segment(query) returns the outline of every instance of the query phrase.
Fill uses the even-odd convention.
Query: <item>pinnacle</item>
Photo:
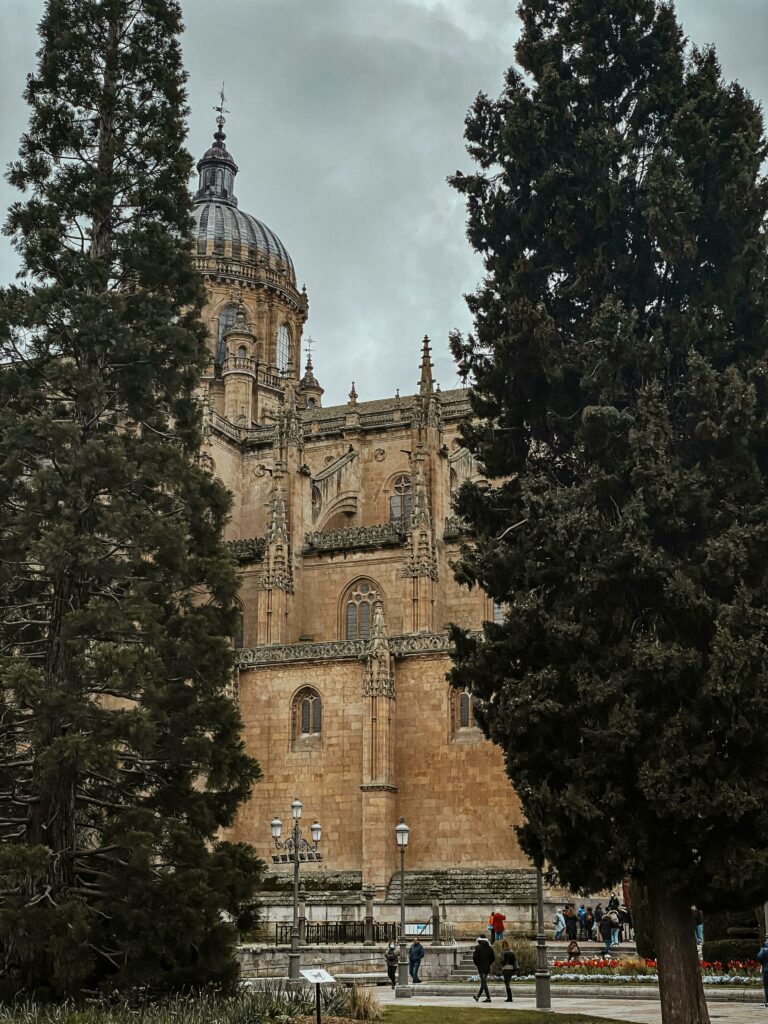
[[[429,337],[425,334],[422,345],[422,357],[420,367],[420,392],[422,395],[431,393],[433,390],[433,379],[432,372],[433,364],[431,361],[431,345]]]

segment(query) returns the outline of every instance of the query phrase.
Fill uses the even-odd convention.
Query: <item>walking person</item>
[[[582,941],[586,938],[586,912],[585,905],[581,904],[577,912],[578,928],[579,933],[577,938]]]
[[[554,939],[557,941],[562,940],[565,932],[566,924],[562,908],[557,908],[553,918],[554,930]]]
[[[766,935],[765,941],[761,949],[757,952],[756,957],[762,968],[762,977],[764,988],[764,996],[765,998],[764,1007],[768,1007],[768,935]]]
[[[519,970],[519,966],[515,952],[511,949],[508,940],[503,940],[501,945],[502,955],[502,976],[504,981],[506,992],[506,1001],[513,1002],[512,992],[510,984],[510,980],[512,976],[517,974]]]
[[[396,986],[397,969],[399,957],[398,947],[394,941],[390,941],[385,953],[385,957],[388,977],[393,990]]]
[[[422,961],[425,955],[425,951],[423,946],[417,937],[409,948],[409,972],[414,984],[421,983],[421,979],[418,976]]]
[[[495,959],[495,952],[485,936],[478,937],[477,944],[473,952],[473,961],[478,970],[480,981],[480,987],[478,993],[472,997],[478,1002],[482,994],[485,994],[484,1002],[489,1003],[491,1002],[490,992],[488,986],[488,976]]]

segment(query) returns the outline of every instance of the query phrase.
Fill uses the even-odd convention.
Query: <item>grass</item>
[[[628,1024],[628,1022],[576,1014],[548,1013],[535,1010],[499,1010],[469,1007],[465,1008],[431,1007],[397,1007],[385,1007],[384,1024],[476,1024],[481,1021],[485,1024]]]

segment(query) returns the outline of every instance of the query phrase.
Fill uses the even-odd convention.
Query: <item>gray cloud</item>
[[[475,286],[483,269],[464,239],[464,206],[444,180],[455,168],[468,166],[462,138],[464,114],[478,91],[499,93],[505,68],[511,63],[518,25],[509,0],[254,0],[184,0],[186,64],[190,75],[190,149],[198,155],[209,145],[216,93],[223,78],[229,99],[228,144],[240,167],[237,189],[241,207],[267,222],[287,245],[311,301],[307,330],[318,341],[314,363],[328,403],[344,401],[353,378],[361,400],[415,387],[422,334],[433,337],[437,376],[446,387],[456,380],[445,340],[452,326],[468,329],[470,321],[461,295]],[[763,55],[768,32],[768,10],[762,0],[678,0],[678,13],[694,42],[716,42],[727,76],[739,78],[759,100],[768,96],[768,76]],[[4,98],[0,123],[0,163],[12,159],[27,117],[20,95],[37,46],[34,30],[43,0],[0,0],[0,90]],[[0,245],[0,282],[11,279],[16,259],[5,239]],[[4,183],[0,188],[0,206],[6,207],[15,197]]]

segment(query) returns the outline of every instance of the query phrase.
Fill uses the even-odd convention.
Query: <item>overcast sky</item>
[[[241,169],[235,185],[241,208],[269,224],[293,256],[299,283],[306,282],[311,308],[306,331],[316,340],[315,371],[326,392],[325,405],[344,402],[353,379],[361,401],[416,389],[421,337],[427,332],[434,341],[436,374],[443,387],[455,386],[456,377],[446,343],[449,330],[471,326],[462,295],[476,286],[482,270],[464,237],[464,204],[445,183],[448,173],[471,166],[462,146],[463,119],[477,91],[499,94],[504,70],[512,61],[518,23],[510,0],[182,0],[186,24],[184,42],[191,110],[189,146],[197,158],[210,144],[217,91],[223,78],[228,99],[227,144]],[[692,42],[715,42],[727,76],[739,79],[764,106],[768,95],[768,0],[678,0],[677,11]],[[28,115],[20,96],[37,47],[36,27],[44,0],[0,0],[0,165],[12,161]],[[16,257],[5,238],[0,239],[0,284],[12,280],[17,268]],[[0,210],[4,211],[15,196],[4,181],[0,186]]]

